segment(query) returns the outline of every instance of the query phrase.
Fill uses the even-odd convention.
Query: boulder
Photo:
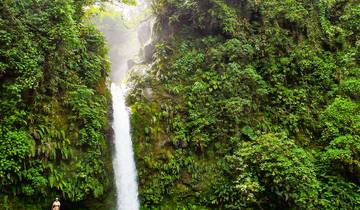
[[[151,36],[151,26],[150,21],[146,21],[142,23],[138,29],[137,34],[138,32],[138,39],[142,46],[143,45],[144,45],[150,40]]]
[[[153,56],[155,52],[155,48],[154,44],[151,43],[149,44],[144,47],[144,58],[146,62],[151,62],[153,60]]]
[[[127,61],[127,65],[129,70],[133,68],[131,67],[133,67],[138,64],[132,59],[131,59]]]

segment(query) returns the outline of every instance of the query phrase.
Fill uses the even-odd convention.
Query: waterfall
[[[113,83],[111,86],[112,99],[113,103],[113,127],[115,138],[115,153],[113,163],[115,175],[117,194],[117,210],[135,210],[139,209],[138,193],[137,188],[136,173],[136,169],[134,160],[134,156],[132,148],[132,143],[130,134],[130,130],[129,113],[125,103],[125,94],[126,90],[124,86],[119,86]]]
[[[105,4],[106,8],[113,13],[120,14],[121,18],[105,17],[94,19],[99,30],[103,32],[107,41],[109,48],[109,55],[112,62],[110,78],[111,80],[111,90],[113,106],[113,120],[112,127],[114,131],[114,145],[113,164],[116,186],[117,210],[138,210],[140,205],[138,198],[137,176],[130,131],[130,126],[129,111],[125,104],[126,92],[126,84],[124,81],[129,71],[145,71],[146,67],[146,56],[149,56],[149,52],[146,48],[151,49],[151,43],[152,23],[151,12],[149,12],[150,5],[148,0],[139,0],[136,6],[128,5],[114,1],[112,4]]]

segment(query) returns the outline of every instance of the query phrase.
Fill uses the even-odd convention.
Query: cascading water
[[[130,131],[129,111],[125,104],[126,90],[126,85],[124,81],[129,70],[135,66],[145,66],[139,64],[144,64],[146,56],[144,52],[145,45],[149,43],[151,39],[151,23],[152,19],[149,14],[148,9],[150,5],[146,0],[139,0],[137,6],[130,6],[122,3],[106,5],[112,12],[121,14],[123,19],[114,21],[113,19],[107,20],[101,19],[97,20],[99,28],[104,34],[110,49],[110,57],[112,61],[111,72],[111,90],[113,105],[113,122],[112,126],[114,131],[114,144],[115,146],[113,158],[113,165],[115,177],[117,196],[117,210],[138,210],[139,208],[137,177],[131,138]]]
[[[115,153],[113,163],[115,175],[117,194],[117,205],[118,209],[123,210],[135,210],[139,209],[138,193],[136,177],[136,169],[135,165],[131,139],[130,132],[129,114],[127,108],[125,104],[125,93],[126,91],[124,86],[119,86],[113,83],[111,86],[111,90],[113,103],[113,128],[115,136]]]

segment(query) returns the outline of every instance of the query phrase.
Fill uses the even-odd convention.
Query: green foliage
[[[285,208],[291,208],[296,206],[300,208],[315,208],[318,197],[318,191],[320,183],[316,179],[315,169],[311,155],[298,146],[291,140],[271,134],[266,134],[258,138],[253,142],[246,142],[240,143],[233,155],[226,157],[226,165],[228,165],[226,172],[230,177],[229,189],[221,189],[220,194],[225,193],[228,197],[220,196],[219,204],[223,204],[226,209],[238,209],[250,207],[256,208],[258,206],[265,208],[272,209],[282,205]]]
[[[360,154],[360,109],[359,104],[343,98],[336,98],[334,102],[329,105],[322,113],[321,118],[324,124],[322,135],[323,140],[327,142],[324,154],[322,157],[323,160],[337,169],[344,178],[359,182],[360,168],[360,164],[359,160]]]
[[[83,7],[94,3],[94,1],[74,1],[70,0],[58,1],[18,1],[4,0],[0,6],[0,151],[0,209],[46,209],[56,195],[66,202],[82,202],[89,199],[98,198],[100,204],[105,194],[112,186],[110,152],[106,141],[109,94],[106,87],[106,79],[109,69],[106,46],[102,35],[87,21],[83,19]]]
[[[1,185],[6,185],[12,183],[12,179],[14,176],[18,176],[22,168],[22,162],[26,159],[34,155],[33,152],[35,143],[31,137],[24,131],[9,131],[5,133],[1,132],[1,136],[0,143],[1,150],[0,154],[1,160],[0,164],[1,168],[0,174],[1,180]]]
[[[154,2],[154,11],[158,19],[157,26],[160,39],[157,45],[156,58],[150,73],[144,78],[134,78],[135,86],[129,98],[132,109],[132,127],[139,173],[140,193],[144,209],[177,209],[194,207],[213,209],[355,209],[359,207],[360,174],[359,167],[359,66],[358,62],[359,38],[359,4],[355,1],[298,1],[246,0],[242,1],[224,0],[160,0]],[[151,99],[144,97],[142,90],[151,87],[154,93]],[[184,164],[190,157],[191,165]]]

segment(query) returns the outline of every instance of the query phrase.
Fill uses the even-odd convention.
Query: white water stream
[[[113,103],[113,127],[115,138],[115,153],[113,161],[113,164],[115,175],[117,194],[117,209],[122,210],[135,210],[139,209],[138,192],[137,182],[136,177],[136,168],[135,164],[131,138],[130,131],[129,112],[125,104],[125,95],[126,89],[113,83],[111,86],[111,90]]]
[[[129,71],[132,66],[136,66],[144,61],[145,57],[142,49],[151,41],[151,18],[149,12],[150,5],[147,0],[138,0],[137,6],[131,6],[121,3],[115,3],[107,5],[107,9],[111,10],[111,13],[118,13],[123,18],[117,19],[110,17],[101,18],[96,21],[99,28],[104,34],[109,46],[110,56],[112,62],[111,69],[111,73],[110,77],[112,82],[111,86],[111,90],[113,106],[113,121],[112,125],[114,132],[114,145],[113,164],[116,186],[117,210],[138,210],[140,206],[138,198],[138,191],[136,165],[135,164],[130,129],[129,109],[126,105],[125,99],[126,97],[126,85],[125,80]],[[143,65],[138,65],[141,69]]]

